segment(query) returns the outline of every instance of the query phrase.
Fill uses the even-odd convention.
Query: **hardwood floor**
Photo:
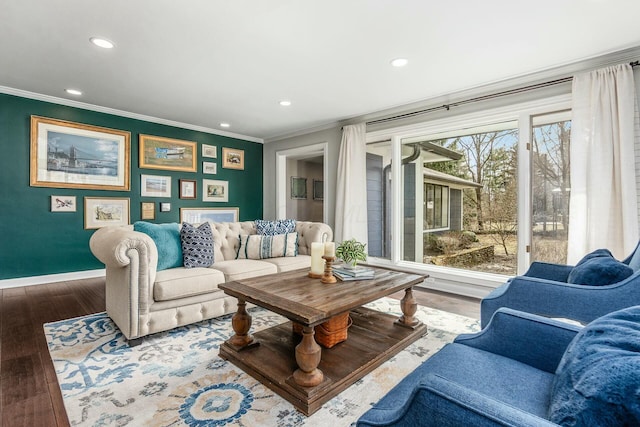
[[[35,427],[68,426],[69,422],[64,409],[62,398],[48,350],[43,330],[44,323],[77,317],[105,310],[104,278],[98,278],[0,290],[0,427],[30,426]],[[479,300],[429,290],[416,290],[414,294],[419,304],[479,319]],[[403,291],[391,296],[399,299],[403,297]]]

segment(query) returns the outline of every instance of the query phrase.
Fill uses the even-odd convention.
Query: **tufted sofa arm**
[[[324,240],[329,241],[333,241],[333,233],[331,227],[325,223],[313,222],[296,222],[296,230],[299,234],[298,239],[298,250],[301,255],[311,255],[311,242],[322,242]]]

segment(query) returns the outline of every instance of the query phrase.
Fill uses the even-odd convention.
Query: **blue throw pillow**
[[[566,426],[636,426],[640,424],[640,305],[611,313],[595,320],[578,333],[568,347],[556,371],[556,376],[553,383],[549,412],[549,421]]]
[[[575,266],[577,267],[594,258],[603,257],[608,257],[613,258],[613,254],[607,249],[598,249],[584,256]]]
[[[255,222],[257,234],[270,236],[290,233],[294,233],[296,228],[296,221],[293,219],[285,219],[283,220],[277,220],[273,221],[265,220],[256,220]]]
[[[156,245],[158,253],[158,260],[157,271],[183,266],[183,258],[181,246],[179,227],[177,223],[157,224],[141,221],[134,222],[134,230],[149,235]]]
[[[208,222],[203,223],[197,228],[191,224],[184,222],[180,231],[180,236],[182,244],[183,260],[184,267],[188,268],[201,267],[210,267],[214,262],[214,245],[211,227]]]
[[[629,266],[610,257],[602,256],[597,256],[580,263],[572,269],[568,277],[567,282],[573,284],[578,284],[596,286],[601,286],[608,285],[619,282],[627,278],[633,274],[633,270]]]

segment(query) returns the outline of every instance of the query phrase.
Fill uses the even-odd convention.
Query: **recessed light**
[[[291,101],[287,100],[283,100],[278,103],[282,106],[289,106],[291,105]]]
[[[391,65],[395,67],[403,67],[407,65],[408,64],[408,60],[404,58],[398,58],[391,61]]]
[[[65,89],[65,93],[66,92],[69,94],[78,96],[82,95],[82,92],[80,90],[74,89],[72,89],[68,88],[70,89]]]
[[[223,122],[219,124],[221,128],[222,127],[225,128],[229,128],[230,126],[230,124],[225,122]]]
[[[107,39],[99,37],[94,37],[90,38],[90,40],[93,44],[97,46],[102,48],[109,49],[113,48],[115,46],[114,43]]]

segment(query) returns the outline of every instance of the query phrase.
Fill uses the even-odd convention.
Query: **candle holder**
[[[336,257],[330,256],[325,256],[321,257],[325,260],[325,267],[324,274],[322,277],[321,282],[329,284],[338,282],[337,281],[337,279],[333,276],[332,271],[332,264]]]

